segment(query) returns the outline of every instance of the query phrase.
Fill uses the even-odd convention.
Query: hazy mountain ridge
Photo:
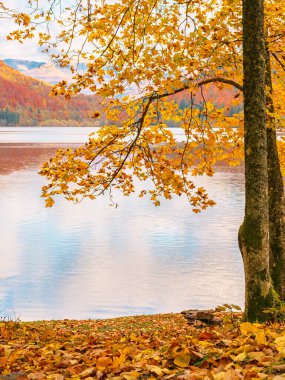
[[[6,59],[2,61],[12,68],[24,74],[33,78],[45,81],[51,84],[55,84],[62,80],[71,80],[72,76],[70,70],[61,68],[52,63],[31,61],[26,60],[10,59]]]
[[[52,62],[41,62],[25,60],[13,59],[6,59],[2,61],[12,68],[19,71],[24,74],[33,78],[45,81],[52,84],[55,84],[62,80],[72,80],[72,74],[69,68],[63,68],[56,64]],[[80,72],[83,72],[85,68],[85,64],[80,64],[79,67]]]
[[[37,68],[46,64],[45,62],[41,62],[25,60],[13,59],[4,59],[3,62],[7,65],[16,70],[21,71],[19,72],[30,70],[36,68]]]

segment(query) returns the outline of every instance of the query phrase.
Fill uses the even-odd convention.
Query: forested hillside
[[[224,108],[225,112],[228,116],[232,116],[233,114],[238,113],[242,110],[242,103],[240,100],[240,93],[233,89],[233,87],[227,86],[220,86],[216,84],[208,84],[201,93],[201,89],[197,91],[194,97],[193,96],[194,107],[203,107],[203,103],[206,101],[212,101],[217,108]],[[188,90],[174,95],[175,96],[169,97],[179,103],[179,109],[184,109],[190,105],[191,100],[191,96]]]
[[[69,100],[59,96],[55,97],[49,96],[52,86],[44,82],[24,75],[0,61],[0,125],[59,125],[92,126],[96,125],[97,121],[91,118],[92,113],[100,108],[100,100],[97,96],[79,95]]]
[[[52,86],[45,82],[25,75],[0,61],[0,125],[38,125],[47,126],[51,125],[64,126],[95,126],[99,122],[91,117],[94,112],[100,110],[100,98],[93,95],[79,95],[69,100],[59,96],[49,96]],[[195,97],[195,106],[200,107],[203,103],[204,99],[214,101],[217,107],[226,108],[226,113],[231,114],[239,111],[241,106],[238,101],[234,105],[233,98],[236,96],[232,88],[220,89],[216,86],[210,83],[205,89],[203,94],[197,93]],[[170,97],[170,100],[174,100],[179,103],[179,107],[183,109],[190,105],[190,96],[189,92],[185,91]],[[104,122],[101,117],[100,123]]]
[[[55,84],[62,80],[71,80],[72,75],[69,69],[61,67],[50,62],[51,63],[33,61],[16,59],[6,59],[2,61],[13,69],[17,70],[23,74],[36,79],[45,81],[54,85]],[[222,87],[218,84],[210,84],[204,88],[203,93],[201,93],[201,89],[195,94],[194,103],[194,107],[201,107],[204,101],[204,100],[213,102],[219,108],[226,108],[226,114],[231,115],[240,111],[242,106],[237,95],[231,86],[226,87]],[[190,105],[190,94],[188,90],[177,94],[170,98],[178,102],[180,109],[184,109]],[[82,62],[79,66],[80,72],[83,73],[86,69],[86,67]],[[236,94],[236,100],[233,98]]]

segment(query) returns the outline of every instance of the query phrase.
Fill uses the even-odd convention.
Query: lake
[[[221,168],[212,178],[206,177],[198,178],[197,182],[205,187],[218,205],[200,214],[193,213],[185,198],[176,198],[170,201],[162,201],[161,206],[155,208],[149,200],[138,198],[134,195],[127,198],[118,193],[114,195],[119,204],[118,208],[110,207],[108,196],[93,201],[87,200],[77,205],[58,199],[53,209],[46,209],[40,194],[44,179],[37,174],[40,164],[54,153],[57,145],[83,143],[92,129],[86,128],[24,128],[0,127],[0,220],[1,226],[0,249],[1,260],[0,275],[0,311],[2,316],[19,316],[21,320],[54,319],[71,318],[76,319],[101,318],[131,315],[170,312],[179,312],[188,308],[209,308],[227,302],[243,306],[244,290],[243,265],[237,242],[237,232],[243,218],[244,200],[244,174]]]

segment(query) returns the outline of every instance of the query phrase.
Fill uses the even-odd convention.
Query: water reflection
[[[54,146],[42,146],[30,144],[22,145],[24,144],[0,144],[0,174],[8,174],[13,172],[21,170],[35,168],[39,168],[42,163],[49,158],[54,154],[57,148]]]
[[[0,221],[1,225],[0,250],[1,263],[0,272],[0,304],[4,314],[13,308],[24,320],[58,318],[92,318],[147,313],[179,311],[191,307],[211,307],[224,302],[232,302],[243,306],[243,286],[242,263],[237,244],[237,230],[243,215],[243,177],[241,173],[219,172],[212,178],[199,178],[199,183],[205,186],[218,205],[200,215],[193,214],[185,199],[179,198],[162,202],[161,207],[156,208],[147,200],[142,200],[135,197],[125,198],[116,193],[120,206],[116,209],[109,206],[108,197],[75,205],[59,200],[53,209],[45,209],[43,200],[39,196],[43,180],[36,174],[39,164],[54,153],[55,147],[1,145],[0,150]]]

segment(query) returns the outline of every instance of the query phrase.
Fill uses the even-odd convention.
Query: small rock
[[[215,318],[214,314],[214,310],[193,310],[189,309],[191,310],[186,310],[181,312],[187,320],[189,324],[194,324],[198,321],[202,322],[208,325],[218,324],[222,323],[221,319],[217,318]]]

